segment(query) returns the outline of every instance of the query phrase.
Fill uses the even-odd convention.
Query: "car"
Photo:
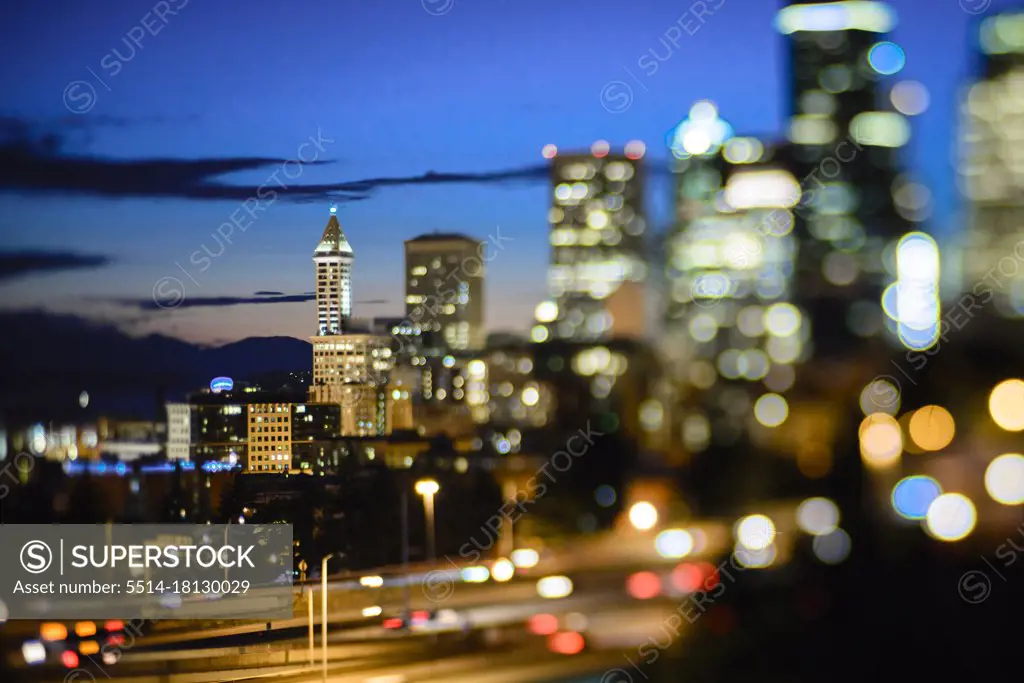
[[[413,610],[383,619],[382,626],[388,630],[444,630],[454,628],[459,628],[465,632],[469,630],[469,623],[467,619],[454,610],[448,609],[436,609],[432,610]]]

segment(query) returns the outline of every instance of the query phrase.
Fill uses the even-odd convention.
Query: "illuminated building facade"
[[[166,455],[169,460],[190,460],[191,426],[191,406],[186,403],[167,403],[166,407],[167,417],[167,436]]]
[[[483,297],[485,245],[464,235],[436,233],[420,236],[405,242],[406,312],[410,325],[416,325],[422,336],[423,351],[428,355],[478,349],[482,348],[485,342]]]
[[[353,252],[338,223],[336,209],[332,208],[330,219],[314,254],[317,284],[318,334],[310,339],[313,350],[312,382],[309,391],[309,404],[335,404],[341,407],[339,436],[367,436],[387,433],[386,390],[387,376],[394,364],[394,353],[391,347],[391,338],[367,333],[355,333],[351,328],[351,271]]]
[[[512,345],[493,346],[468,363],[465,374],[457,379],[465,391],[465,401],[477,423],[486,423],[501,427],[540,428],[549,423],[554,414],[554,397],[550,385],[535,380],[533,370],[534,364],[532,347],[524,343]],[[514,436],[509,446],[518,446]],[[498,444],[499,453],[504,448]]]
[[[387,402],[387,421],[390,427],[390,431],[411,430],[415,428],[413,401],[417,390],[417,375],[410,366],[398,366],[392,371],[388,387],[390,398]]]
[[[191,460],[224,462],[233,465],[240,462],[247,462],[248,452],[248,421],[244,394],[239,396],[225,393],[215,394],[211,393],[190,397],[192,423],[191,432]]]
[[[551,161],[552,204],[549,212],[551,253],[548,282],[551,299],[539,306],[537,324],[530,335],[535,342],[557,339],[587,342],[616,338],[639,338],[644,336],[644,287],[648,276],[645,253],[647,227],[643,206],[644,171],[642,161],[645,151],[643,143],[635,141],[626,145],[623,153],[613,154],[607,142],[598,141],[587,154],[561,154],[552,144],[545,147],[542,154]]]
[[[1024,254],[1024,92],[1024,12],[1016,11],[988,17],[980,23],[980,45],[983,55],[983,68],[980,79],[971,86],[962,105],[961,160],[958,183],[969,202],[969,228],[964,268],[966,292],[976,297],[979,304],[986,304],[991,296],[994,309],[1005,317],[1021,317],[1024,313],[1024,274],[1019,266]]]
[[[318,335],[340,334],[345,331],[345,323],[351,316],[352,303],[351,284],[351,271],[354,255],[337,218],[336,208],[332,207],[328,223],[315,250],[313,258],[316,270],[316,296],[318,315]]]
[[[274,402],[270,403],[251,403],[247,405],[248,419],[248,456],[244,471],[252,473],[286,473],[292,469],[292,407],[290,403]]]
[[[291,403],[291,447],[293,471],[306,472],[320,472],[338,465],[341,449],[336,437],[340,431],[342,416],[341,406],[337,404]]]
[[[340,405],[342,413],[339,436],[368,436],[388,433],[387,411],[388,395],[387,384],[389,375],[394,365],[394,356],[388,338],[366,334],[343,334],[334,336],[313,338],[314,355],[313,382],[309,390],[310,403]]]
[[[342,407],[340,436],[375,436],[389,433],[387,421],[387,392],[384,386],[346,385],[342,387],[340,400]]]
[[[168,404],[168,414],[176,413],[187,414],[190,420],[190,434],[183,445],[192,459],[214,460],[230,464],[241,464],[245,472],[258,474],[313,473],[336,467],[345,450],[339,437],[343,436],[343,406],[339,403],[311,403],[304,401],[301,393],[284,391],[274,392],[245,391],[230,393],[203,392],[190,396],[187,404]],[[376,431],[347,436],[377,435]],[[180,411],[182,405],[188,410]]]
[[[858,338],[879,336],[886,323],[880,303],[882,292],[895,278],[894,243],[909,229],[908,218],[920,219],[921,187],[898,175],[898,155],[910,138],[910,125],[900,109],[913,113],[906,84],[897,84],[889,94],[892,103],[882,98],[885,79],[898,73],[906,62],[902,49],[884,38],[896,26],[896,14],[889,3],[866,1],[812,3],[798,0],[778,12],[776,27],[787,39],[791,75],[787,132],[803,191],[800,205],[794,210],[799,247],[794,293],[813,321],[812,337],[815,356],[838,357],[863,345]]]
[[[387,337],[368,334],[343,334],[310,339],[313,346],[313,380],[310,390],[310,400],[316,402],[339,402],[339,387],[347,385],[363,385],[374,387],[385,384],[387,375],[393,366],[394,355]]]
[[[810,327],[791,301],[796,250],[793,210],[802,194],[785,146],[773,145],[754,137],[736,136],[711,102],[703,101],[693,105],[688,117],[671,132],[668,140],[674,159],[677,218],[664,246],[668,295],[666,303],[666,353],[674,380],[689,404],[680,412],[683,441],[690,452],[704,450],[710,433],[738,436],[753,415],[753,401],[761,395],[789,390],[795,378],[794,365],[805,357]]]

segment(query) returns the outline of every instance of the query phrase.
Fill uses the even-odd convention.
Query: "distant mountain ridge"
[[[0,312],[0,414],[20,422],[16,416],[26,413],[25,419],[44,419],[48,404],[56,405],[54,419],[64,412],[71,392],[76,398],[84,388],[97,398],[123,392],[140,393],[154,397],[152,405],[140,413],[151,414],[158,403],[157,393],[173,400],[181,398],[185,392],[205,386],[212,377],[224,375],[240,380],[258,375],[309,370],[313,361],[309,342],[290,337],[254,337],[216,347],[206,347],[162,335],[131,337],[112,324],[94,322],[72,315],[57,315],[39,311]]]

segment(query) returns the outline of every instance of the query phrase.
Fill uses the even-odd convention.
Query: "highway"
[[[655,549],[655,531],[618,530],[571,541],[558,549],[539,552],[535,566],[519,566],[512,577],[477,576],[478,569],[469,569],[454,558],[445,558],[432,566],[419,565],[404,575],[399,568],[383,568],[364,582],[349,574],[328,577],[328,634],[326,679],[336,683],[411,683],[415,681],[573,682],[598,681],[612,669],[628,669],[639,660],[636,649],[654,636],[660,637],[672,617],[679,638],[688,632],[678,615],[697,587],[680,585],[680,569],[711,571],[732,551],[732,520],[685,524],[694,544],[684,557],[664,557]],[[295,587],[302,597],[291,619],[262,623],[196,627],[183,621],[178,629],[145,630],[122,647],[116,662],[83,655],[74,667],[51,653],[44,664],[27,668],[24,658],[8,658],[29,681],[85,681],[109,679],[131,683],[211,683],[215,681],[270,680],[291,683],[323,680],[319,581]],[[548,576],[568,577],[570,590],[541,590],[537,581]],[[307,598],[311,589],[315,610],[315,643],[310,653]],[[394,622],[407,607],[420,620],[407,629]],[[780,544],[797,534],[780,531]],[[777,515],[785,521],[784,508]]]

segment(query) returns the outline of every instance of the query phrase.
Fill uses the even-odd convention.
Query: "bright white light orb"
[[[467,583],[484,583],[489,579],[490,573],[487,567],[481,566],[472,566],[462,569],[461,574],[463,581]]]
[[[513,551],[511,555],[511,560],[516,567],[526,569],[534,567],[539,563],[539,555],[537,551],[529,548],[522,548]]]
[[[960,493],[946,493],[936,498],[929,507],[926,515],[925,524],[930,534],[939,540],[950,542],[959,541],[968,536],[973,530],[977,521],[977,515],[975,507],[970,499]]]
[[[754,415],[758,422],[763,425],[770,428],[778,427],[788,418],[788,404],[784,397],[773,393],[769,393],[761,396],[755,403],[754,408]]]
[[[692,535],[687,531],[680,529],[671,529],[662,532],[657,537],[655,541],[655,546],[657,551],[662,557],[676,559],[684,557],[692,552],[695,544]]]
[[[539,580],[537,584],[537,591],[539,596],[546,599],[557,599],[566,597],[573,592],[573,584],[571,580],[564,576],[549,576]]]
[[[658,514],[653,505],[647,502],[638,502],[631,507],[629,513],[629,519],[632,525],[637,529],[643,531],[649,530],[657,524],[658,518]]]
[[[495,562],[491,568],[491,575],[494,580],[498,582],[508,582],[514,575],[515,571],[515,567],[513,563],[507,559],[501,558]]]
[[[552,301],[543,301],[535,308],[535,316],[538,322],[543,323],[549,323],[555,321],[557,318],[559,313],[557,304]]]
[[[771,519],[765,515],[755,514],[741,519],[736,528],[736,540],[743,547],[749,550],[757,552],[767,549],[773,544],[776,534],[776,527]]]
[[[1014,453],[1008,453],[997,457],[991,461],[986,470],[984,479],[986,490],[993,500],[1004,505],[1016,505],[1024,503],[1024,456]]]

